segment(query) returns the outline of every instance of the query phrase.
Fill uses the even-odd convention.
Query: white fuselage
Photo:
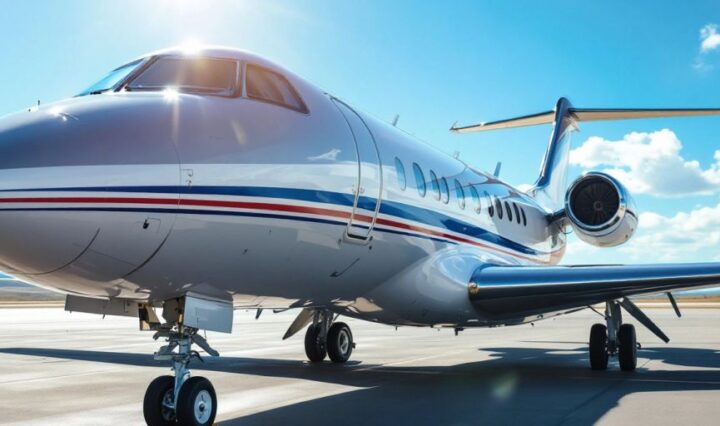
[[[308,106],[309,114],[242,97],[231,98],[185,94],[169,97],[161,92],[127,92],[78,97],[1,119],[0,128],[0,269],[32,283],[77,295],[162,301],[191,291],[234,301],[236,307],[272,307],[323,306],[344,314],[392,324],[438,325],[483,325],[483,316],[469,302],[466,285],[479,260],[494,264],[557,264],[564,250],[564,234],[548,225],[547,211],[523,193],[436,150],[389,125],[356,112],[296,76],[256,56],[235,52],[244,61],[253,61],[285,73]],[[420,196],[413,163],[422,169],[426,195]],[[430,170],[440,179],[440,194],[437,198]],[[397,159],[403,164],[405,177],[398,176]],[[461,184],[465,196],[459,199],[455,181]],[[479,203],[470,191],[471,185],[479,192]],[[449,185],[446,195],[442,179]]]

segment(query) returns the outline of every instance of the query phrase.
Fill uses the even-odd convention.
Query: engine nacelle
[[[622,244],[629,240],[637,229],[638,219],[634,202],[630,195],[622,184],[608,174],[597,172],[589,172],[575,180],[567,192],[565,202],[565,212],[577,235],[580,239],[592,245],[603,247],[610,247]]]

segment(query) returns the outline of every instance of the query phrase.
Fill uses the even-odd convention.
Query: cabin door
[[[382,171],[378,148],[372,135],[362,118],[346,104],[337,99],[333,99],[345,118],[353,135],[356,146],[358,165],[358,181],[354,188],[354,200],[352,213],[347,228],[347,236],[351,238],[366,241],[370,238],[377,219],[381,201],[382,179]]]

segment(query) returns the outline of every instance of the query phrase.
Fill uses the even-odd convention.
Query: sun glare
[[[168,87],[162,92],[163,96],[166,101],[171,102],[177,101],[179,97],[179,93],[177,89],[173,87]]]
[[[189,39],[191,40],[187,40],[180,44],[179,49],[186,55],[195,55],[201,52],[203,48],[203,44],[199,41],[194,39]]]

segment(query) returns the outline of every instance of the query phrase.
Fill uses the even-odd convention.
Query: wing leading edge
[[[720,263],[698,263],[694,264],[631,265],[563,266],[544,267],[482,266],[475,271],[469,285],[469,296],[476,308],[495,319],[510,319],[579,308],[603,302],[621,299],[628,296],[656,293],[679,289],[720,286]]]

